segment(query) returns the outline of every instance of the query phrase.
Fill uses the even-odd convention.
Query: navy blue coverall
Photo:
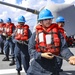
[[[13,40],[13,37],[11,36],[6,36],[6,40],[4,44],[5,58],[4,56],[3,61],[8,61],[9,59],[9,53],[10,51],[8,50],[11,50],[11,56],[13,60],[15,55],[14,54],[14,44],[12,40]],[[15,27],[15,26],[13,26],[12,30],[14,33]]]
[[[37,52],[34,47],[36,43],[35,41],[36,33],[34,32],[29,41],[28,49],[29,51],[30,56],[33,57],[33,61],[32,59],[31,64],[27,72],[27,75],[59,75],[58,66],[57,60],[55,56],[53,59],[48,59],[41,57],[41,52]],[[61,41],[60,54],[66,59],[67,59],[71,56],[73,56],[73,53],[71,53],[67,46],[66,42],[64,38],[60,33],[59,35],[61,39]]]
[[[6,57],[9,58],[9,53],[10,51],[9,50],[11,49],[11,57],[14,58],[14,44],[12,40],[13,40],[11,36],[8,40],[7,38],[4,44],[4,48]]]
[[[22,69],[22,65],[21,67],[22,63],[25,71],[26,73],[29,67],[29,65],[30,57],[28,51],[28,43],[27,45],[28,41],[26,44],[18,43],[16,39],[13,41],[15,44],[15,52],[16,64],[16,69],[17,71],[21,71]],[[32,34],[30,30],[28,32],[28,38],[30,38]]]
[[[0,35],[0,43],[1,53],[4,54],[3,47],[4,49],[4,45],[6,38],[6,37],[2,35]]]

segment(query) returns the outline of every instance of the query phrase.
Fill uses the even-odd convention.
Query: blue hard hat
[[[7,18],[6,21],[7,22],[11,22],[11,18]]]
[[[18,18],[18,22],[26,22],[25,17],[23,16],[19,16]]]
[[[50,10],[46,9],[44,9],[39,13],[38,20],[50,19],[53,19],[54,18]]]
[[[65,21],[64,17],[60,16],[56,19],[56,22],[65,22]]]
[[[3,22],[3,19],[0,19],[0,22]]]

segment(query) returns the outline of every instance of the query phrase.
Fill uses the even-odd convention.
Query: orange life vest
[[[27,25],[22,25],[24,26],[18,25],[16,26],[17,32],[16,30],[15,38],[16,40],[20,40],[23,41],[28,40],[28,32],[29,26]]]
[[[59,30],[65,39],[68,45],[72,45],[73,42],[71,41],[74,39],[67,37],[65,30],[61,27],[59,27]]]
[[[58,27],[59,29],[59,30],[66,40],[67,40],[67,36],[65,31],[62,27]]]
[[[9,24],[6,24],[4,28],[6,29],[4,29],[6,34],[9,36],[11,36],[13,32],[13,28],[15,27],[13,23]]]
[[[0,33],[1,35],[4,31],[4,28],[5,24],[3,23],[4,24],[0,24]]]
[[[50,52],[56,55],[58,55],[60,51],[60,40],[58,34],[58,28],[57,24],[53,24],[55,23],[51,24],[49,28],[48,27],[46,31],[42,26],[43,25],[37,25],[36,28],[36,40],[35,38],[36,43],[35,47],[38,52]]]

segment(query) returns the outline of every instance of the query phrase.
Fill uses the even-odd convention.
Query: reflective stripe
[[[51,44],[51,39],[52,41],[51,37],[51,34],[47,34],[46,37],[46,44]]]
[[[11,30],[8,28],[7,27],[6,32],[9,32]]]
[[[0,28],[1,32],[3,29],[4,28]]]
[[[18,29],[17,31],[18,35],[19,33],[22,34],[23,34],[23,29]]]
[[[23,34],[23,29],[21,29],[21,34]]]
[[[44,42],[44,38],[43,33],[39,33],[39,42]]]

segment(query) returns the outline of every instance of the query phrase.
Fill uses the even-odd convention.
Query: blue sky
[[[50,0],[53,1],[56,3],[64,3],[64,0]],[[21,3],[23,1],[21,0],[16,0],[17,3]],[[46,1],[48,0],[43,0]],[[27,0],[25,0],[25,1],[26,1]]]
[[[22,0],[16,0],[16,2],[17,4],[22,3]]]
[[[64,3],[64,0],[50,0],[56,3]]]

